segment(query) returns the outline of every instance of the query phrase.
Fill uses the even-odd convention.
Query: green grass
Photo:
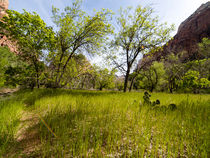
[[[38,157],[145,157],[185,157],[208,157],[210,153],[209,134],[210,128],[209,124],[210,108],[210,95],[177,94],[155,93],[152,94],[152,100],[160,99],[161,105],[166,105],[173,103],[177,105],[177,110],[171,111],[155,110],[147,106],[141,106],[143,93],[131,92],[133,93],[107,92],[81,91],[41,89],[33,92],[27,91],[19,92],[12,97],[1,101],[0,106],[0,129],[1,133],[0,138],[0,154],[5,155],[11,152],[10,146],[16,144],[19,146],[16,156],[20,155],[27,157],[31,156]],[[14,136],[18,129],[18,125],[21,111],[31,112],[39,116],[39,123],[29,130],[37,129],[40,146],[34,151],[30,153],[24,154],[20,145],[16,141]]]
[[[15,133],[17,132],[17,128],[19,124],[20,121],[19,120],[21,117],[21,113],[24,107],[19,100],[16,100],[16,98],[10,97],[6,99],[0,97],[0,157],[4,153],[10,149],[10,145],[11,145],[15,142],[14,137]]]

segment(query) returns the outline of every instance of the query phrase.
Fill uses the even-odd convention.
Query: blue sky
[[[122,7],[124,8],[128,6],[132,6],[134,7],[140,4],[140,5],[144,6],[152,4],[152,5],[156,12],[155,14],[159,16],[162,23],[163,22],[168,22],[168,24],[170,24],[174,23],[176,27],[176,31],[172,34],[175,34],[181,22],[185,20],[188,17],[203,3],[207,2],[209,0],[83,0],[83,4],[82,7],[86,12],[91,13],[94,9],[98,10],[101,8],[108,8],[112,10],[117,13],[121,6]],[[51,11],[52,5],[53,5],[58,8],[62,9],[66,6],[72,5],[71,4],[72,0],[9,0],[9,9],[11,9],[16,10],[21,12],[24,9],[31,12],[34,11],[38,13],[41,17],[48,25],[52,26],[53,24],[51,20]]]
[[[152,6],[155,10],[155,14],[159,16],[161,22],[166,22],[169,24],[175,24],[176,29],[171,35],[173,36],[177,31],[178,27],[180,24],[182,22],[187,18],[203,3],[208,2],[208,0],[83,0],[83,2],[82,9],[83,9],[90,14],[93,12],[93,9],[99,10],[102,8],[106,8],[110,9],[116,13],[116,16],[118,11],[121,7],[125,8],[129,6],[133,6],[135,9],[135,6],[140,5],[144,6],[148,5],[152,5]],[[51,13],[52,5],[58,8],[63,9],[66,7],[64,6],[70,6],[73,0],[9,0],[9,9],[12,9],[20,12],[24,9],[30,12],[34,11],[38,13],[41,17],[47,24],[49,26],[53,26],[51,19],[52,14]],[[96,64],[103,67],[107,67],[102,58],[97,56],[91,57],[89,55],[88,59],[90,60],[92,64]]]

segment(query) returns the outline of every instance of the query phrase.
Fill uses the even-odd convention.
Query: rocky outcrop
[[[8,47],[10,51],[15,53],[18,54],[19,52],[18,51],[15,43],[9,40],[4,36],[0,35],[0,46],[3,47]]]
[[[5,15],[5,11],[8,9],[9,1],[7,0],[0,0],[0,18],[1,18]]]
[[[7,46],[10,50],[11,51],[16,53],[16,54],[18,53],[16,45],[7,38],[5,37],[6,36],[0,35],[0,46],[4,47]],[[6,10],[8,9],[9,1],[7,0],[0,0],[0,18],[1,18],[6,15]]]
[[[143,58],[143,62],[142,60],[140,61],[138,66],[142,66],[143,63],[148,62],[146,63],[150,63],[153,61],[158,61],[162,58],[171,53],[172,53],[176,54],[181,52],[186,51],[186,53],[184,57],[185,59],[183,60],[192,60],[196,57],[198,48],[197,44],[205,37],[210,37],[210,2],[205,3],[207,4],[202,4],[198,9],[179,26],[177,34],[173,37],[173,39],[168,42],[168,44],[163,47],[163,50],[155,52],[152,56],[148,57],[146,54]]]

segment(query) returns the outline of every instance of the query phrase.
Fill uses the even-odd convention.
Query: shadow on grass
[[[24,157],[22,158],[31,157],[39,157],[41,156],[38,149],[41,147],[39,131],[38,132],[39,126],[39,124],[37,124],[32,126],[22,133],[25,136],[19,140],[15,139],[13,140],[12,144],[9,145],[3,157],[13,158],[11,157]]]
[[[16,93],[16,94],[21,101],[23,98],[23,102],[28,106],[31,106],[35,104],[36,100],[38,100],[42,98],[49,97],[53,97],[63,95],[79,96],[83,95],[81,96],[99,96],[109,94],[117,94],[122,92],[106,91],[96,91],[80,90],[76,90],[58,89],[36,89],[32,91],[30,90],[21,90],[17,92]]]
[[[102,130],[102,125],[101,127],[99,122],[94,119],[92,120],[87,120],[87,117],[90,116],[90,112],[87,111],[83,109],[72,110],[67,111],[64,113],[53,113],[55,112],[50,113],[43,118],[48,126],[50,127],[50,130],[42,123],[40,123],[40,128],[39,126],[41,139],[44,140],[44,144],[45,144],[42,149],[41,153],[44,152],[47,158],[53,156],[58,157],[63,157],[62,154],[66,152],[69,156],[67,157],[74,157],[79,155],[82,154],[81,147],[85,145],[87,145],[87,150],[95,148],[98,143],[102,143],[105,147],[109,135],[109,131],[105,130]],[[49,131],[51,130],[54,132],[53,133]],[[102,121],[104,120],[99,120]]]
[[[75,143],[77,140],[81,131],[81,129],[77,129],[78,125],[78,122],[85,119],[85,115],[89,115],[87,111],[80,109],[76,109],[78,110],[69,111],[60,114],[52,112],[49,113],[42,118],[43,119],[38,118],[38,122],[33,124],[32,122],[34,122],[34,118],[27,118],[21,121],[22,124],[31,124],[26,130],[22,130],[18,139],[14,139],[13,141],[13,145],[10,145],[8,149],[6,150],[8,151],[4,157],[41,157],[44,155],[48,157],[49,156],[53,156],[58,155],[61,153],[57,153],[56,143],[60,144],[62,146],[67,144],[66,141],[70,142],[70,140],[76,140],[71,143]],[[76,148],[80,149],[78,145]],[[55,133],[56,135],[53,134]]]

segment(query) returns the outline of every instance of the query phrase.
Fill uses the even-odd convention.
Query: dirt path
[[[38,133],[38,127],[39,119],[38,115],[35,114],[31,112],[27,111],[23,111],[22,116],[22,118],[20,120],[21,122],[19,126],[19,129],[15,136],[16,141],[21,145],[24,150],[23,149],[23,154],[25,154],[27,155],[36,150],[40,143],[40,141]]]
[[[7,88],[3,88],[5,89],[0,89],[0,98],[2,96],[6,96],[10,95],[15,92],[19,90],[18,88],[13,89]]]
[[[29,111],[24,110],[26,111],[22,111],[20,122],[17,133],[16,133],[14,138],[16,143],[13,148],[12,148],[10,153],[8,153],[6,157],[10,158],[11,157],[34,157],[39,157],[39,153],[35,152],[38,151],[40,149],[41,145],[41,143],[39,135],[39,125],[40,119],[37,114]]]

